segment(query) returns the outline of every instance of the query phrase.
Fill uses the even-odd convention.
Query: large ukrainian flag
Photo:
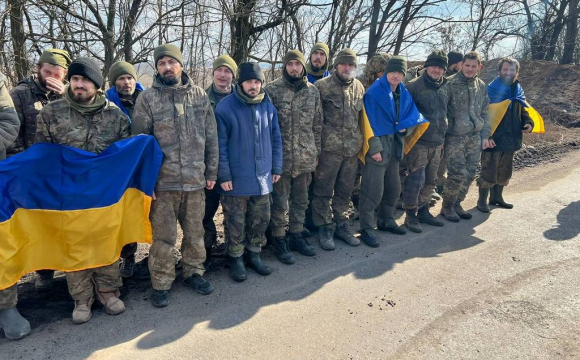
[[[505,85],[498,76],[488,85],[488,95],[490,100],[489,111],[489,118],[492,136],[510,107],[511,108],[513,102],[516,101],[520,103],[523,107],[522,111],[525,111],[533,121],[533,126],[532,133],[538,133],[543,134],[545,130],[544,122],[542,117],[526,100],[525,93],[518,80],[513,95],[512,93],[511,86]]]
[[[40,143],[0,163],[0,289],[5,289],[18,281],[22,275],[35,270],[46,269],[73,271],[109,265],[117,260],[124,245],[134,242],[152,242],[152,232],[149,215],[152,196],[162,160],[162,153],[154,137],[144,135],[117,142],[98,155],[93,153],[61,145]]]

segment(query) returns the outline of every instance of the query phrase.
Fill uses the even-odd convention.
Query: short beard
[[[323,68],[321,67],[315,67],[315,66],[311,64],[311,69],[313,72],[317,72],[321,70]]]
[[[79,104],[90,104],[94,98],[95,96],[95,94],[91,94],[90,96],[82,95],[75,95],[77,94],[73,95],[73,101]]]
[[[173,76],[165,77],[162,75],[160,75],[161,82],[165,85],[168,86],[173,86],[178,84],[179,80],[177,77]]]
[[[47,88],[46,81],[46,80],[39,71],[37,75],[37,80],[40,85],[45,88]]]
[[[516,80],[517,79],[517,75],[513,77],[504,77],[500,76],[500,79],[504,84],[509,85],[513,84]]]
[[[125,96],[132,96],[134,94],[135,90],[127,90],[117,89],[117,91],[120,95]]]
[[[342,75],[340,75],[337,71],[337,75],[342,81],[347,82],[353,79],[354,79],[354,73],[350,73],[352,74],[346,76],[346,77]]]

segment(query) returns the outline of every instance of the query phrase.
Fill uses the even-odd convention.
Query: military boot
[[[267,275],[271,274],[272,270],[272,269],[265,264],[263,262],[260,256],[260,253],[255,252],[251,251],[247,251],[246,254],[246,258],[248,267],[253,269],[260,275],[266,276]]]
[[[321,226],[319,229],[319,243],[321,247],[325,250],[334,250],[335,248],[335,244],[333,239],[334,231],[333,226],[331,225],[324,225],[326,226]]]
[[[378,231],[387,231],[397,235],[405,235],[406,231],[403,227],[399,226],[394,219],[395,206],[384,205],[383,210],[384,215],[384,219],[379,219],[377,226]]]
[[[416,208],[414,209],[407,209],[406,211],[405,224],[409,230],[416,233],[420,233],[422,232],[422,228],[419,222],[417,217]]]
[[[485,188],[479,187],[479,196],[477,204],[477,209],[482,212],[486,213],[490,213],[490,209],[488,203],[488,197],[490,192],[490,188]]]
[[[468,212],[463,209],[461,204],[458,200],[456,203],[454,208],[457,215],[462,219],[468,220],[472,218],[472,214]]]
[[[247,276],[246,270],[242,256],[238,257],[231,257],[230,260],[230,277],[235,281],[241,282],[246,280]]]
[[[155,290],[154,288],[153,293],[151,299],[154,306],[159,308],[168,306],[168,297],[169,291],[165,290]]]
[[[491,191],[490,201],[490,205],[496,205],[500,207],[508,209],[512,209],[513,208],[513,204],[506,203],[503,198],[503,190],[504,186],[495,184],[492,188]]]
[[[449,203],[444,200],[441,210],[441,215],[442,215],[449,221],[454,222],[458,222],[460,221],[460,217],[458,215],[455,210],[455,204]]]
[[[343,241],[349,245],[352,246],[356,246],[360,245],[360,241],[358,238],[354,237],[354,234],[350,231],[348,223],[345,221],[337,226],[333,237]]]
[[[92,295],[90,299],[82,300],[75,300],[74,305],[75,306],[72,315],[72,319],[73,323],[78,324],[86,323],[91,319],[92,315],[91,307],[94,301],[94,297]]]
[[[5,337],[11,340],[18,340],[30,334],[31,330],[30,323],[24,318],[21,315],[15,307],[13,307],[6,309],[0,309],[0,328],[4,330]]]
[[[291,251],[290,251],[288,247],[288,243],[285,237],[274,237],[272,245],[274,254],[278,258],[280,262],[290,265],[295,263],[295,258]]]
[[[111,315],[116,315],[121,313],[125,311],[125,306],[122,300],[119,299],[120,293],[118,289],[117,291],[107,292],[97,292],[97,297],[99,301],[104,307],[107,313]]]
[[[212,285],[199,274],[194,274],[183,281],[184,285],[193,288],[197,292],[203,295],[207,295],[211,293],[214,289]]]
[[[35,288],[37,292],[42,293],[46,292],[51,290],[53,286],[54,271],[52,270],[41,270],[37,271],[37,276],[35,282]]]
[[[361,232],[361,239],[364,244],[370,247],[375,248],[379,247],[381,245],[376,237],[375,232],[373,229],[363,229]]]
[[[303,236],[303,232],[298,233],[289,233],[289,250],[296,251],[302,255],[311,257],[316,255],[316,251],[309,243],[307,239]]]
[[[135,263],[135,258],[134,256],[130,256],[130,257],[123,259],[121,264],[120,273],[121,277],[125,278],[129,278],[133,276],[134,269]]]

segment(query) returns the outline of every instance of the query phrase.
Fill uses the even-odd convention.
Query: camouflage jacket
[[[18,137],[14,144],[8,151],[11,154],[18,153],[28,148],[34,143],[38,114],[42,108],[50,102],[56,100],[61,99],[62,95],[42,89],[39,84],[35,75],[22,80],[10,92],[13,101],[21,124]]]
[[[361,148],[363,140],[362,134],[359,125],[359,118],[361,114],[363,106],[363,96],[365,91],[362,84],[359,80],[355,79],[349,84],[344,84],[337,76],[334,71],[331,76],[317,81],[315,85],[319,90],[322,102],[323,113],[324,117],[321,137],[322,151],[334,153],[349,157],[356,155]]]
[[[5,77],[0,73],[0,160],[4,160],[6,156],[6,149],[13,144],[17,137],[20,125],[20,123],[11,98],[7,89],[7,85]]]
[[[73,108],[65,98],[48,103],[40,112],[37,119],[37,129],[34,142],[46,142],[70,146],[95,153],[99,153],[115,142],[130,137],[130,125],[128,117],[115,105],[107,99],[103,107],[89,115],[83,115]]]
[[[486,84],[476,76],[470,79],[465,78],[461,71],[456,74],[448,78],[448,86],[447,90],[448,96],[448,105],[447,109],[448,127],[447,134],[456,135],[463,135],[474,131],[479,132],[482,140],[489,138],[490,134],[489,115],[488,116],[489,104],[489,100]]]
[[[138,97],[133,116],[132,134],[138,134],[143,133],[153,135],[159,143],[164,155],[163,161],[156,187],[157,191],[193,191],[203,189],[206,185],[206,180],[217,180],[219,152],[216,121],[213,110],[207,95],[202,88],[195,86],[187,74],[183,73],[182,78],[182,85],[174,86],[167,86],[163,84],[157,75],[154,80],[153,86],[147,89]]]
[[[278,119],[282,138],[283,152],[283,173],[295,177],[301,174],[314,172],[320,151],[321,143],[320,138],[323,120],[320,94],[315,85],[305,82],[305,86],[296,92],[293,85],[289,85],[284,76],[264,86],[278,112]]]

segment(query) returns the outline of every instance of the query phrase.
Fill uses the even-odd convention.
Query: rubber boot
[[[454,208],[457,215],[462,219],[468,220],[472,218],[472,214],[471,214],[463,209],[460,202],[456,202],[456,203]]]
[[[260,256],[260,253],[255,252],[251,251],[247,251],[246,255],[247,257],[247,263],[248,267],[253,269],[260,275],[266,276],[267,275],[271,274],[272,270],[272,269],[265,264],[263,262]]]
[[[422,232],[422,228],[420,224],[419,223],[416,212],[416,208],[412,209],[407,209],[406,211],[405,224],[409,230],[416,233],[420,233]]]
[[[511,209],[513,208],[513,204],[506,203],[503,198],[503,190],[504,186],[495,184],[492,188],[491,191],[490,204],[492,205],[496,205],[502,208]]]
[[[460,221],[460,217],[458,215],[455,210],[455,204],[447,202],[444,199],[443,204],[441,210],[441,215],[442,215],[449,221],[454,222],[458,222]]]
[[[490,213],[490,209],[488,203],[488,197],[490,192],[490,188],[485,188],[479,187],[479,196],[477,204],[477,209],[482,212],[486,213]]]
[[[424,223],[433,226],[440,227],[445,226],[443,222],[435,218],[429,211],[429,206],[422,206],[418,211],[417,216],[419,223]]]
[[[231,257],[230,260],[230,277],[235,281],[240,282],[246,280],[247,276],[246,270],[242,256],[238,256],[240,257]]]
[[[21,315],[15,307],[13,307],[6,309],[0,309],[0,326],[4,331],[6,337],[11,340],[18,340],[30,334],[31,330],[30,323],[24,318]]]

